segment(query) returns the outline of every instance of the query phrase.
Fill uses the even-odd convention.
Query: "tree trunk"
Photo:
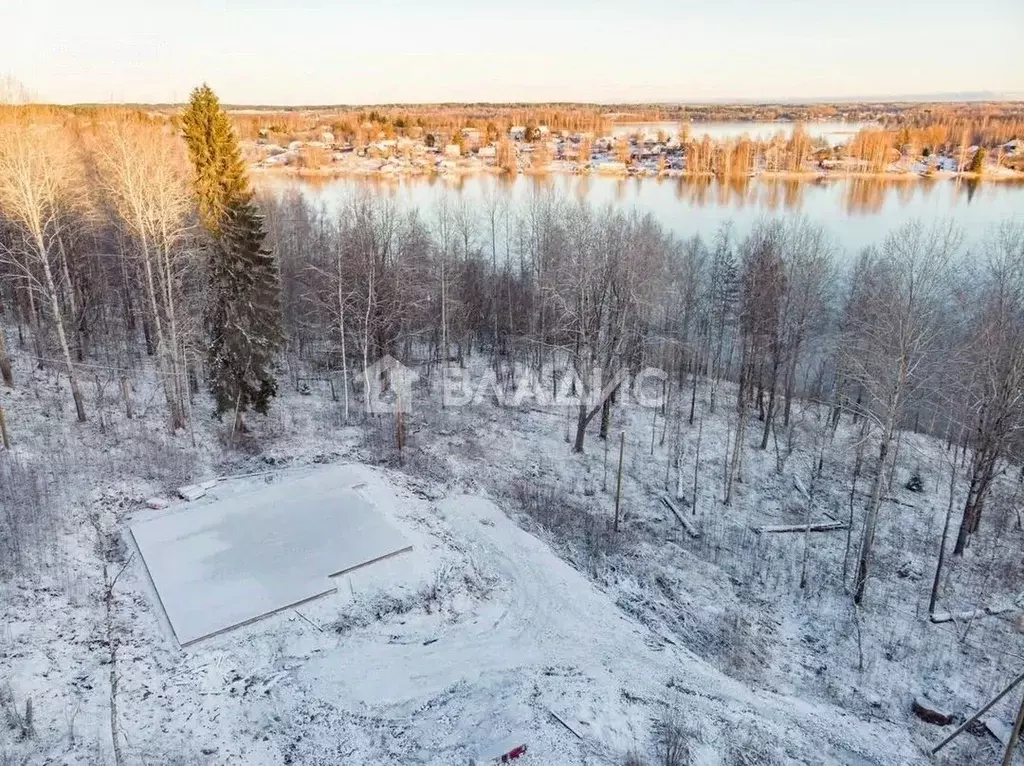
[[[147,357],[155,355],[155,350],[149,320],[143,317],[142,325]]]
[[[790,424],[792,399],[794,398],[795,388],[797,349],[795,348],[791,350],[793,360],[787,368],[784,384],[784,393],[785,399],[783,417],[784,426],[788,427]]]
[[[891,412],[881,441],[876,475],[872,487],[872,491],[865,517],[865,521],[858,561],[854,599],[856,606],[861,604],[865,591],[878,514],[882,499],[882,490],[885,485],[888,472],[890,444],[892,440],[894,423]]]
[[[949,497],[940,543],[935,573],[931,590],[928,611],[929,615],[933,614],[937,603],[942,570],[943,568],[950,523],[954,504],[954,493],[956,481],[956,462],[954,458],[950,468]]]
[[[76,411],[78,421],[84,423],[87,419],[83,398],[75,371],[65,330],[62,311],[56,286],[49,263],[46,249],[41,237],[36,240],[40,255],[40,259],[44,274],[46,287],[60,347],[65,363]]]
[[[748,417],[748,408],[744,400],[744,393],[745,383],[741,378],[740,385],[740,399],[741,403],[739,412],[738,423],[727,473],[727,479],[723,502],[726,506],[731,503],[733,486],[739,472],[742,458],[742,454]]]
[[[165,308],[167,313],[169,329],[168,340],[168,347],[175,403],[181,427],[185,426],[185,383],[183,379],[183,363],[180,355],[182,350],[179,340],[173,278],[174,278],[170,255],[166,243],[170,237],[164,228],[163,232],[164,244],[161,251],[161,265]]]
[[[584,448],[584,442],[585,432],[590,419],[588,412],[586,403],[582,402],[578,406],[577,424],[576,433],[573,450],[574,453],[582,453]]]
[[[146,292],[153,318],[153,323],[156,333],[155,347],[158,369],[170,416],[170,429],[172,434],[184,426],[184,414],[176,395],[176,384],[173,378],[174,374],[160,312],[160,303],[154,275],[150,249],[147,239],[144,236],[141,240]]]
[[[760,446],[762,451],[767,449],[776,409],[776,387],[773,374],[772,386],[769,391],[767,410],[764,420],[764,424]]]
[[[994,475],[998,456],[994,450],[986,446],[976,450],[972,459],[972,469],[968,495],[965,503],[963,515],[953,553],[958,556],[963,554],[971,535],[977,532],[985,500]]]
[[[614,531],[619,532],[619,521],[622,479],[625,435],[624,431],[620,433],[620,450],[618,466],[617,479],[615,508],[614,519]]]
[[[695,408],[697,388],[697,369],[695,368],[692,374],[692,383],[690,405],[689,416],[688,421],[691,426],[693,425],[695,416]]]
[[[369,370],[369,351],[370,333],[369,328],[374,285],[372,270],[368,278],[367,305],[364,318],[363,339],[363,371],[365,411],[373,415],[373,398],[371,398],[371,382]],[[445,384],[442,367],[442,406],[445,406]],[[372,381],[373,385],[377,385],[377,381]]]
[[[34,351],[36,355],[36,363],[37,369],[42,370],[45,366],[43,347],[43,334],[41,316],[41,312],[37,307],[33,290],[27,290],[29,309],[29,314],[31,319]]]
[[[599,436],[601,439],[606,440],[608,436],[611,417],[611,397],[607,397],[602,403],[601,408],[601,420]]]
[[[124,404],[125,405],[126,419],[131,420],[134,416],[134,412],[133,403],[131,397],[129,380],[125,377],[120,378],[120,387]]]
[[[0,377],[6,387],[14,388],[14,381],[11,361],[7,351],[6,341],[3,328],[0,326]]]
[[[84,361],[84,351],[79,330],[79,320],[77,303],[72,280],[65,246],[62,238],[58,237],[57,242],[61,268],[65,284],[67,285],[67,299],[71,325],[74,329],[74,345],[76,358],[80,362]]]
[[[0,442],[5,449],[10,450],[11,448],[11,443],[4,410],[2,404],[0,404]]]
[[[344,423],[349,424],[349,389],[346,338],[344,289],[342,279],[342,255],[339,249],[337,266],[338,270],[338,283],[337,296],[339,312],[339,325],[344,395]]]
[[[618,391],[617,386],[606,399],[602,400],[601,411],[600,439],[607,439],[609,433],[612,409],[616,399]]]

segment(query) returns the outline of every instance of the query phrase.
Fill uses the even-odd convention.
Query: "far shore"
[[[955,180],[997,182],[1024,182],[1024,172],[1008,171],[983,174],[968,172],[939,171],[926,174],[908,170],[904,171],[874,172],[850,170],[763,171],[744,176],[721,176],[711,173],[674,170],[652,171],[610,171],[597,168],[581,168],[572,163],[556,162],[544,169],[524,168],[515,175],[493,165],[472,164],[448,166],[443,169],[426,166],[395,167],[370,169],[345,167],[306,168],[282,165],[269,167],[256,165],[249,168],[255,177],[289,178],[321,181],[337,178],[357,178],[379,180],[418,178],[452,179],[478,175],[488,175],[512,178],[516,175],[533,176],[563,175],[625,179],[629,178],[666,179],[717,179],[723,181],[752,180],[811,182],[850,180],[873,180],[889,182],[942,181]]]

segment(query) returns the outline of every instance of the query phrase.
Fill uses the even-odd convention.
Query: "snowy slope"
[[[748,531],[752,524],[801,520],[788,506],[792,477],[774,472],[774,455],[751,450],[746,480],[733,507],[723,508],[715,480],[702,481],[698,521],[705,535],[691,542],[659,503],[669,444],[656,446],[648,414],[615,420],[627,433],[622,533],[599,541],[607,553],[593,563],[566,541],[582,530],[568,525],[586,502],[602,515],[611,509],[615,468],[604,491],[604,457],[595,438],[584,456],[569,456],[562,413],[485,406],[414,414],[409,420],[411,445],[401,471],[351,464],[364,493],[414,547],[408,555],[338,579],[338,594],[180,650],[129,541],[110,562],[112,573],[128,562],[116,588],[113,629],[118,646],[119,732],[128,764],[463,764],[493,743],[520,737],[531,746],[524,764],[624,764],[627,751],[639,750],[652,765],[661,720],[675,717],[685,730],[694,764],[928,764],[923,747],[940,739],[941,729],[913,721],[907,697],[925,688],[960,713],[980,704],[1016,664],[1012,617],[976,624],[962,643],[952,628],[931,626],[914,611],[928,582],[894,573],[908,549],[927,566],[928,535],[946,506],[945,496],[903,497],[884,518],[881,574],[861,615],[865,669],[860,671],[845,595],[822,575],[842,565],[843,536],[815,538],[811,554],[814,589],[798,593],[799,540],[761,540]],[[43,462],[71,478],[46,497],[62,533],[38,554],[45,570],[0,584],[0,658],[3,713],[33,701],[35,735],[23,742],[0,726],[0,763],[112,764],[107,633],[101,604],[102,576],[93,519],[123,539],[129,524],[164,512],[144,509],[145,498],[182,482],[263,469],[269,474],[221,482],[213,492],[225,496],[321,469],[310,463],[395,461],[373,446],[372,425],[339,427],[336,404],[328,396],[286,399],[265,422],[260,453],[223,451],[214,428],[199,431],[199,457],[185,465],[186,441],[162,435],[160,421],[108,422],[104,450],[84,449],[96,431],[64,429],[56,446],[20,427],[18,460]],[[719,646],[736,612],[757,624],[732,642],[731,653],[766,650],[751,672],[723,661]],[[705,422],[703,464],[707,477],[720,476],[729,422],[724,416]],[[55,431],[40,410],[49,405],[19,393],[7,409],[52,441]],[[515,493],[518,486],[557,490],[555,516],[530,516]],[[990,745],[973,736],[952,746],[942,763],[986,763]],[[838,471],[824,488],[821,503],[845,511],[846,475]],[[947,590],[944,605],[969,604],[967,587]],[[810,440],[791,465],[810,464]],[[552,709],[580,734],[580,740],[550,716]],[[1020,532],[1008,530],[1002,545],[1016,545]],[[925,474],[929,488],[941,485],[936,471]],[[1012,721],[1011,700],[997,714]]]
[[[362,711],[397,708],[409,712],[409,725],[425,733],[431,731],[432,702],[441,699],[462,709],[478,711],[462,730],[463,742],[484,744],[506,732],[522,732],[537,763],[576,763],[583,753],[602,754],[610,760],[646,737],[651,717],[658,716],[664,703],[676,705],[684,719],[709,721],[710,745],[697,763],[719,763],[714,740],[730,736],[730,726],[753,727],[784,743],[794,762],[818,763],[823,753],[840,763],[908,764],[925,761],[897,728],[859,721],[835,709],[814,707],[795,699],[754,693],[718,672],[683,648],[655,649],[647,630],[631,619],[544,544],[515,525],[492,502],[479,496],[459,495],[440,501],[437,511],[469,554],[495,568],[499,583],[489,600],[432,635],[438,640],[423,646],[418,627],[414,622],[363,632],[345,643],[344,650],[315,657],[297,672],[307,694]],[[545,714],[551,708],[583,735],[582,743]],[[447,762],[445,756],[432,761],[426,744],[415,762]]]

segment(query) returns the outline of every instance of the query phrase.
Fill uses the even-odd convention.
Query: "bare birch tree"
[[[936,354],[950,269],[963,235],[950,223],[926,227],[917,220],[888,235],[880,252],[869,251],[863,254],[847,311],[846,332],[841,340],[841,362],[847,375],[863,392],[858,414],[868,419],[879,446],[871,490],[865,514],[855,582],[854,603],[860,604],[865,593],[878,518],[885,488],[890,484],[895,465],[894,442],[910,403],[935,374],[938,361]]]
[[[0,380],[9,388],[14,388],[14,381],[12,363],[7,348],[4,328],[0,325]],[[0,308],[0,316],[3,316],[4,311]]]
[[[46,125],[35,127],[22,124],[0,125],[0,210],[18,232],[13,245],[5,244],[0,256],[14,268],[32,292],[39,294],[50,312],[71,390],[79,422],[86,422],[86,410],[66,331],[65,307],[62,292],[73,287],[65,284],[70,272],[61,266],[62,238],[68,237],[74,214],[82,206],[84,195],[81,185],[81,172],[72,143],[63,128]]]
[[[1008,449],[1024,427],[1024,226],[1018,223],[1006,223],[994,232],[983,245],[984,264],[983,283],[964,351],[968,362],[964,368],[968,376],[964,390],[966,400],[968,439],[972,449],[967,496],[953,554],[963,554],[971,535],[977,533],[984,505]]]
[[[105,190],[117,213],[134,242],[141,270],[142,282],[155,332],[155,351],[170,418],[171,432],[185,426],[184,390],[181,340],[179,335],[180,273],[189,255],[181,245],[188,232],[192,207],[184,157],[179,143],[157,126],[147,126],[121,119],[113,123],[102,135],[99,165]]]

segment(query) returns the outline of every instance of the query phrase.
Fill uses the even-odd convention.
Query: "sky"
[[[292,3],[268,0],[0,0],[0,23],[5,33],[0,52],[0,74],[18,78],[41,102],[184,102],[193,86],[207,81],[225,103],[278,105],[466,101],[592,101],[596,102],[774,100],[988,91],[1024,93],[1024,2],[1017,0],[719,0],[694,3],[687,0],[510,0],[503,2],[444,0],[296,0]]]

